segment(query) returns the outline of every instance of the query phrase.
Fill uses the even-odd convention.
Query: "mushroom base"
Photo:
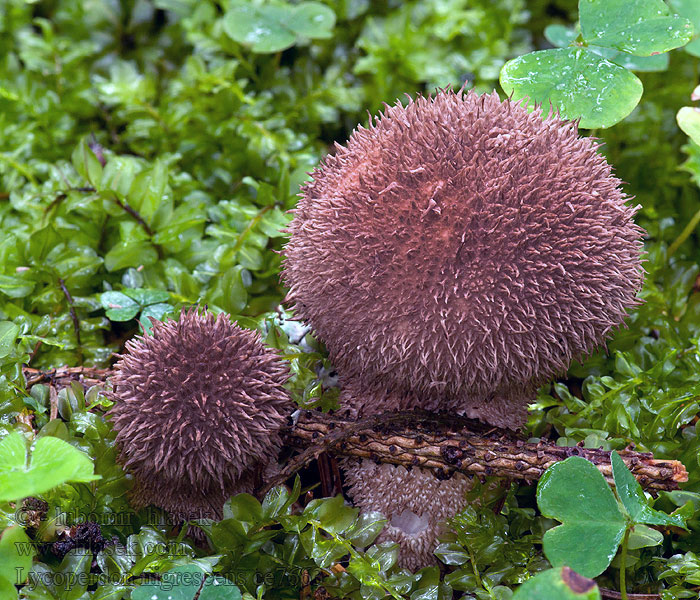
[[[390,541],[396,542],[400,548],[398,565],[413,571],[438,562],[434,552],[437,545],[437,537],[443,529],[445,520],[455,515],[466,506],[466,494],[472,486],[471,479],[460,473],[455,473],[450,480],[438,480],[430,470],[418,468],[407,469],[402,466],[375,463],[368,460],[345,459],[340,463],[345,472],[345,481],[354,504],[363,511],[378,511],[386,517],[388,522],[378,539],[379,542]]]

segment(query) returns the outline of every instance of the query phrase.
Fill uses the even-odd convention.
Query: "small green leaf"
[[[3,577],[0,577],[0,597],[7,600],[16,600],[18,597],[18,592],[13,580],[9,580]]]
[[[90,458],[63,440],[48,436],[40,438],[36,443],[30,459],[27,452],[25,438],[19,433],[11,433],[0,441],[0,502],[19,499],[40,494],[66,482],[88,482],[101,478],[93,474],[93,464]]]
[[[652,72],[664,71],[669,67],[669,54],[661,54],[650,56],[635,56],[625,52],[593,45],[589,45],[588,50],[617,65],[633,71]],[[568,27],[558,24],[554,24],[545,28],[544,33],[546,39],[556,47],[563,48],[572,45],[578,36],[578,32],[572,27]]]
[[[206,579],[198,596],[198,600],[240,600],[242,596],[238,587],[229,580],[219,576],[211,576]]]
[[[93,559],[93,552],[87,548],[74,548],[67,553],[62,560],[58,571],[63,577],[64,584],[61,588],[61,598],[67,600],[78,600],[86,591],[88,583],[88,575]]]
[[[288,226],[290,221],[290,216],[275,206],[275,208],[262,216],[259,225],[260,232],[269,237],[281,237],[286,235],[282,230]]]
[[[604,477],[592,463],[580,457],[571,457],[550,467],[539,481],[537,489],[538,506],[543,515],[561,521],[561,525],[547,531],[543,538],[544,553],[553,566],[568,566],[587,577],[596,577],[606,569],[614,557],[624,534],[627,522],[618,507],[617,502]]]
[[[25,581],[32,566],[33,558],[35,554],[34,546],[22,527],[18,526],[12,526],[3,530],[0,536],[0,580],[4,578],[14,584],[20,584]]]
[[[130,594],[133,587],[125,584],[117,583],[108,583],[100,586],[90,595],[91,600],[121,600],[130,597]]]
[[[455,542],[448,542],[442,543],[435,549],[435,555],[444,563],[448,565],[462,565],[467,563],[470,558],[466,550],[459,544]]]
[[[569,27],[559,24],[549,24],[544,30],[544,36],[551,44],[559,48],[563,48],[569,46],[579,35],[573,27]]]
[[[633,550],[646,547],[653,547],[659,545],[663,542],[663,534],[659,531],[638,523],[631,532],[628,538],[628,549]]]
[[[367,551],[367,555],[379,562],[382,571],[387,571],[396,564],[399,556],[399,546],[394,542],[384,542],[371,546]]]
[[[104,168],[101,185],[103,190],[110,190],[117,193],[120,198],[125,198],[128,194],[134,179],[141,168],[138,163],[133,157],[127,156],[114,156],[109,158]]]
[[[700,57],[700,36],[687,44],[684,48],[685,51],[693,56]]]
[[[664,71],[668,68],[670,60],[668,53],[648,56],[636,56],[624,52],[620,52],[610,49],[593,46],[589,46],[589,49],[599,54],[608,60],[620,66],[633,71],[644,72],[659,72]]]
[[[102,166],[87,142],[87,137],[83,137],[74,150],[72,156],[72,162],[77,172],[86,180],[94,186],[100,185],[102,178]]]
[[[164,303],[159,303],[150,305],[144,308],[140,316],[140,321],[148,333],[152,327],[151,318],[161,322],[166,315],[173,312],[174,308],[170,304]]]
[[[124,289],[122,293],[134,300],[143,307],[153,304],[163,303],[168,301],[170,297],[169,293],[163,290],[147,289]]]
[[[289,492],[285,486],[276,486],[267,493],[262,503],[262,515],[265,520],[274,519],[278,518],[288,506],[288,501],[290,496]]]
[[[360,514],[349,528],[343,534],[346,539],[358,547],[366,547],[373,543],[387,522],[381,513],[372,511],[366,512]]]
[[[233,40],[249,47],[253,52],[262,53],[278,52],[294,45],[297,36],[287,25],[293,13],[290,6],[272,4],[258,6],[246,3],[241,3],[232,7],[225,15],[223,19],[223,29]]]
[[[44,262],[48,254],[55,251],[56,247],[63,242],[61,236],[52,223],[38,230],[35,230],[29,240],[29,255],[35,262],[38,265]]]
[[[143,241],[138,242],[124,242],[117,244],[111,248],[104,258],[104,264],[106,269],[111,272],[130,267],[148,266],[157,262],[158,258],[157,252],[150,242]]]
[[[639,56],[647,56],[668,51],[687,44],[693,36],[693,27],[688,19],[675,15],[671,15],[670,8],[661,0],[579,0],[579,10],[582,36],[588,44],[618,49]]]
[[[101,294],[100,299],[101,304],[106,310],[106,315],[110,320],[119,322],[133,319],[138,313],[141,307],[137,302],[123,293],[115,291],[109,291]]]
[[[245,493],[240,493],[228,500],[224,505],[224,518],[237,520],[242,522],[255,523],[262,521],[262,507],[260,502],[252,495]]]
[[[221,307],[225,310],[231,313],[239,313],[247,306],[248,296],[243,277],[243,267],[237,266],[227,271],[222,279],[222,283],[223,297],[221,303]]]
[[[0,321],[0,358],[3,358],[9,354],[12,350],[14,348],[15,342],[20,332],[20,327],[11,321]]]
[[[260,250],[259,250],[250,244],[244,244],[238,252],[238,261],[242,267],[252,270],[257,270],[261,268],[263,264],[263,256]]]
[[[676,116],[677,121],[680,128],[691,140],[697,144],[700,144],[700,108],[687,106],[681,108],[678,112]]]
[[[681,517],[669,515],[653,509],[649,505],[640,485],[625,464],[617,452],[613,451],[611,455],[611,465],[617,493],[623,505],[635,523],[642,523],[650,525],[662,525],[686,528],[685,521]]]
[[[127,196],[127,200],[130,206],[139,212],[141,216],[147,223],[152,224],[154,216],[163,200],[168,181],[169,175],[167,167],[162,160],[156,160],[152,168],[141,172],[135,177],[131,185]]]
[[[500,81],[504,91],[517,99],[528,97],[531,101],[546,104],[551,103],[565,118],[580,119],[580,128],[610,127],[628,115],[638,103],[643,91],[642,83],[633,73],[606,60],[585,48],[563,48],[533,52],[507,62],[501,70]]]
[[[328,539],[324,537],[317,528],[313,527],[303,531],[300,535],[300,539],[305,549],[320,568],[327,568],[348,554],[347,548],[333,539]]]
[[[513,600],[600,600],[601,594],[594,580],[583,577],[567,567],[561,567],[544,571],[529,579],[518,588],[513,596]]]
[[[327,6],[318,2],[303,2],[292,8],[294,9],[286,25],[297,35],[309,38],[329,38],[332,34],[332,30],[335,24],[336,17],[334,11]]]
[[[131,600],[193,600],[203,583],[206,575],[202,569],[194,565],[187,565],[174,568],[162,574],[160,581],[146,583],[135,588],[132,593]]]
[[[307,505],[304,511],[304,516],[310,520],[314,519],[318,521],[323,529],[332,533],[341,534],[353,524],[359,512],[359,509],[347,506],[342,495],[339,495],[332,498],[328,498],[313,500]]]
[[[32,282],[21,278],[4,275],[0,275],[0,291],[12,298],[22,298],[28,296],[33,291],[35,284]]]

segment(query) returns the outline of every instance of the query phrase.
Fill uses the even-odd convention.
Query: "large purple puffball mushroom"
[[[410,404],[428,410],[451,410],[501,426],[517,428],[522,422],[536,386],[600,346],[612,328],[622,322],[642,283],[642,230],[631,220],[635,212],[594,139],[578,136],[576,124],[492,95],[444,91],[431,98],[420,98],[390,107],[367,129],[360,127],[313,172],[298,204],[285,254],[284,277],[298,316],[309,322],[326,346],[343,382],[352,379],[365,382],[368,393],[382,397],[384,411]]]
[[[417,408],[455,412],[502,427],[519,428],[539,385],[600,346],[613,328],[622,323],[643,282],[641,229],[632,221],[635,211],[593,138],[579,137],[576,124],[491,94],[442,91],[432,98],[420,97],[388,108],[367,129],[360,127],[310,175],[292,221],[283,274],[298,316],[309,323],[324,343],[340,375],[342,408],[353,417]],[[460,475],[443,482],[426,472],[345,459],[346,477],[355,503],[364,509],[381,510],[390,522],[384,535],[402,545],[400,564],[413,569],[432,562],[438,522],[461,509],[469,481]]]
[[[115,403],[110,412],[123,466],[136,480],[130,499],[137,508],[152,504],[165,509],[178,521],[200,518],[220,518],[223,504],[229,496],[242,491],[251,492],[258,473],[276,458],[281,444],[280,431],[293,409],[293,404],[283,386],[289,376],[287,367],[276,353],[262,344],[259,334],[239,327],[225,315],[202,314],[194,309],[182,312],[178,321],[153,322],[152,333],[127,342],[127,351],[116,364],[113,378]]]

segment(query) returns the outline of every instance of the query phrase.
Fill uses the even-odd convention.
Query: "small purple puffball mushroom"
[[[309,322],[326,347],[343,383],[351,379],[364,382],[372,394],[385,400],[384,410],[393,410],[392,398],[411,394],[419,408],[457,411],[499,426],[518,427],[537,385],[595,349],[624,318],[642,284],[642,230],[631,220],[635,212],[594,139],[578,136],[576,124],[492,95],[444,91],[431,98],[422,97],[390,107],[367,129],[361,127],[313,172],[296,210],[285,252],[284,277],[299,316]]]
[[[194,309],[181,312],[179,321],[153,322],[152,335],[143,335],[126,343],[127,351],[116,364],[113,380],[115,404],[110,412],[120,453],[120,461],[136,480],[131,501],[138,507],[152,504],[167,510],[178,520],[220,516],[223,504],[228,497],[240,491],[252,491],[256,473],[276,457],[281,444],[280,431],[294,407],[284,386],[289,376],[287,367],[275,352],[263,345],[258,333],[240,328],[225,315],[201,314]]]
[[[460,473],[454,473],[450,479],[438,480],[430,469],[415,468],[408,470],[402,466],[387,464],[377,464],[369,460],[345,460],[345,480],[354,503],[364,511],[377,511],[383,514],[388,521],[377,541],[394,541],[400,545],[399,565],[412,571],[436,563],[435,550],[437,537],[443,528],[445,520],[452,517],[467,505],[466,494],[472,487],[471,479]]]

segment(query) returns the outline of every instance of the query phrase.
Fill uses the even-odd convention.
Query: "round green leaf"
[[[689,136],[691,140],[697,144],[700,144],[700,108],[692,107],[682,107],[677,113],[676,118],[679,126],[684,133]]]
[[[19,499],[40,494],[68,481],[87,482],[101,478],[93,474],[93,464],[90,458],[63,440],[48,436],[40,438],[35,445],[30,459],[28,461],[25,438],[19,433],[11,433],[0,441],[0,502]]]
[[[691,22],[686,18],[671,14],[667,5],[661,0],[580,0],[579,7],[581,30],[584,39],[587,43],[616,49],[640,56],[647,56],[668,51],[686,44],[693,38],[693,28]]]
[[[606,60],[584,48],[563,48],[533,52],[507,62],[501,71],[500,81],[504,91],[517,99],[526,97],[537,103],[549,103],[565,117],[571,119],[580,119],[580,128],[603,128],[612,126],[628,115],[638,103],[643,90],[642,83],[633,73]]]
[[[304,2],[294,7],[291,17],[285,25],[299,36],[310,38],[326,38],[331,37],[336,18],[334,11],[325,5],[318,2]]]
[[[581,576],[567,567],[563,567],[545,571],[528,580],[518,588],[513,596],[513,600],[600,600],[601,596],[598,587],[594,581]]]
[[[670,4],[672,9],[682,16],[690,20],[694,27],[695,31],[694,39],[685,46],[684,50],[688,53],[694,56],[700,57],[700,3],[696,0],[670,0]]]
[[[101,304],[106,310],[106,317],[113,321],[127,321],[134,318],[141,308],[138,302],[122,293],[115,291],[110,291],[100,294],[100,300]]]
[[[700,3],[696,0],[669,0],[669,4],[674,11],[680,15],[690,20],[693,24],[696,31],[696,35],[700,34]]]
[[[553,566],[568,566],[587,577],[596,577],[606,569],[614,557],[626,528],[626,519],[620,511],[616,500],[604,477],[592,463],[580,457],[572,457],[550,467],[540,480],[537,490],[538,505],[543,515],[561,521],[562,525],[547,531],[543,538],[544,553]]]
[[[223,29],[234,40],[251,48],[252,52],[263,53],[277,52],[292,46],[296,40],[296,35],[287,25],[293,13],[291,7],[273,4],[257,6],[247,3],[234,6],[227,12],[223,19]]]

